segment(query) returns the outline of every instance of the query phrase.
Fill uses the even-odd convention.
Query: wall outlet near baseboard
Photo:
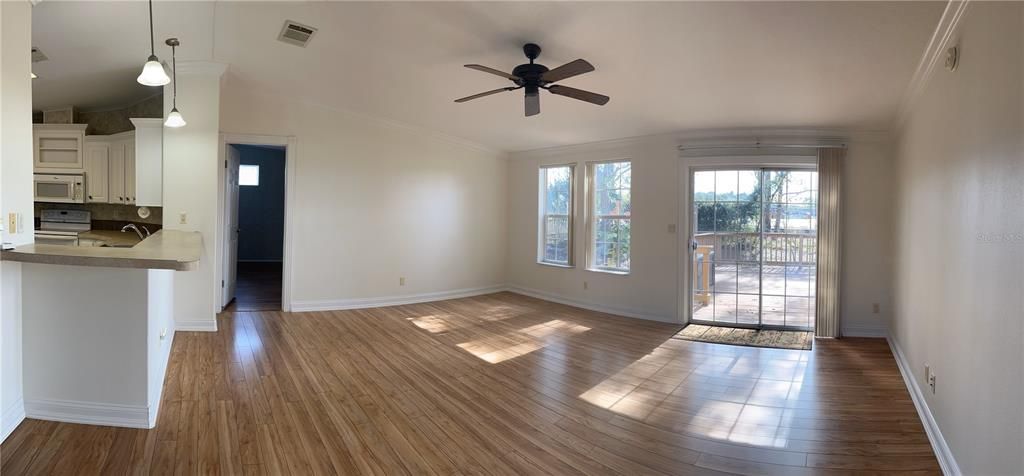
[[[179,217],[179,224],[187,224],[188,220],[187,219],[187,213],[185,212],[180,212]]]
[[[587,281],[583,281],[583,289],[586,290],[588,289],[588,283]]]
[[[399,284],[400,286],[404,286],[406,281],[406,278],[404,277],[399,277]]]
[[[872,310],[874,314],[879,314],[880,312],[880,304],[878,303],[873,303]]]
[[[933,394],[935,394],[936,390],[936,377],[931,368],[929,364],[925,363],[925,379]]]

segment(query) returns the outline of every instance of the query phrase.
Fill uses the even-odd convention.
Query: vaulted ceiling
[[[157,55],[171,59],[163,38],[180,37],[178,60],[212,60],[229,64],[237,83],[336,108],[342,108],[426,128],[505,150],[519,150],[689,129],[740,127],[831,127],[881,130],[889,127],[913,72],[943,10],[945,2],[683,3],[302,2],[155,2]],[[64,2],[45,0],[34,8],[33,40],[51,59],[35,65],[34,99],[36,108],[73,104],[87,109],[122,104],[154,93],[133,81],[149,50],[145,2]],[[569,80],[564,84],[612,96],[604,108],[544,93],[539,116],[524,118],[521,90],[455,105],[454,98],[508,85],[507,80],[461,67],[473,62],[508,71],[525,61],[520,47],[527,42],[539,43],[544,50],[538,62],[553,67],[577,58],[587,58],[598,70]],[[306,49],[275,40],[286,18],[320,29]]]

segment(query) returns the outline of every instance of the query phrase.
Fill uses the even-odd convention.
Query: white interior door
[[[228,144],[226,154],[225,191],[225,240],[224,289],[222,306],[227,306],[235,296],[237,276],[237,261],[239,230],[238,222],[240,153],[236,147]]]

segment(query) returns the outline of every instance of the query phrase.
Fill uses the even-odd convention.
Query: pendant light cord
[[[152,8],[153,4],[152,0],[149,0],[149,21],[151,40],[151,56],[155,56],[154,28],[153,25],[153,15]]]
[[[172,108],[176,110],[176,47],[172,45],[172,73],[173,77],[172,86]]]

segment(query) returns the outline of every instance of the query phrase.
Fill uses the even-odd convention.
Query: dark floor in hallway
[[[229,306],[229,310],[238,311],[281,311],[282,267],[282,262],[238,262],[237,274],[236,298]]]

